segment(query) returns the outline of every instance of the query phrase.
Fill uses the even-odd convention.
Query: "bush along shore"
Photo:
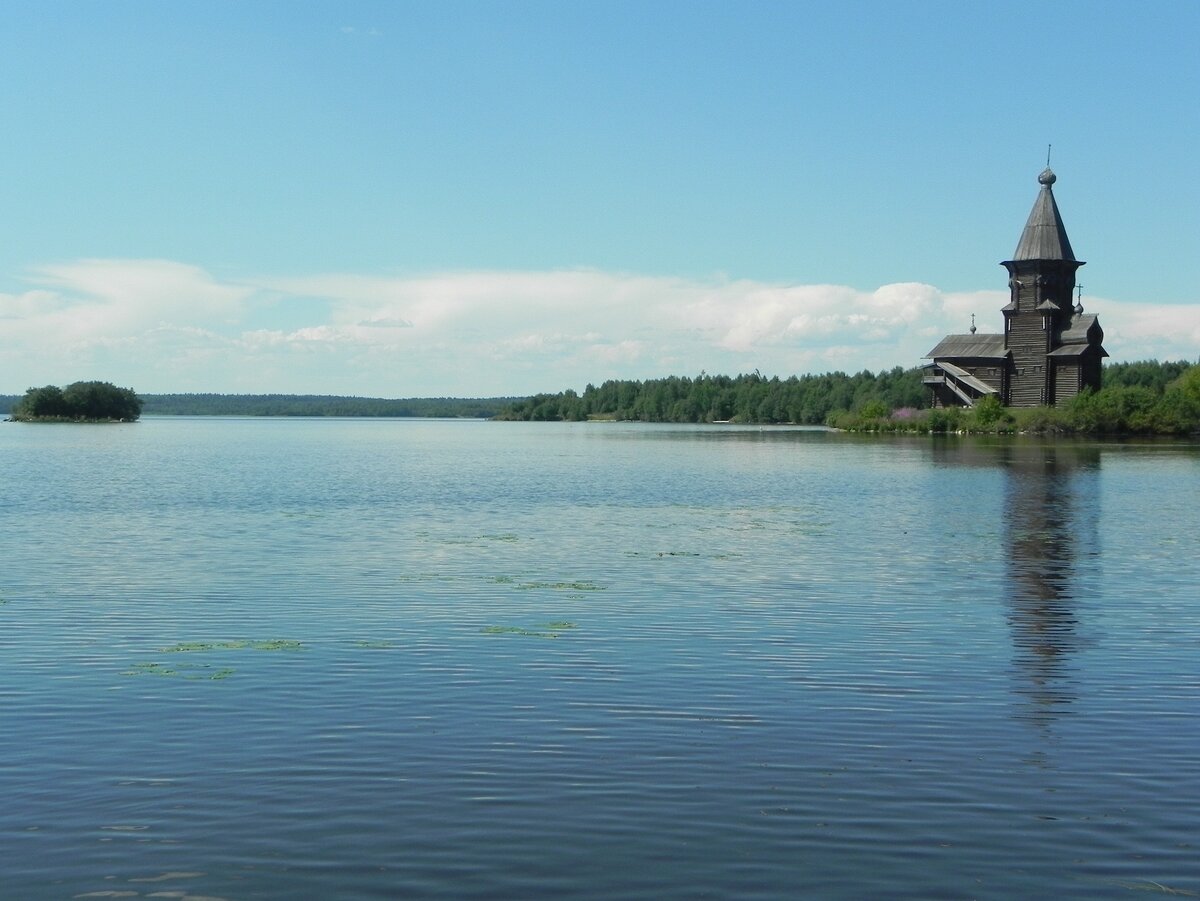
[[[875,401],[857,410],[831,416],[828,425],[847,431],[883,432],[1095,435],[1142,435],[1183,436],[1200,434],[1200,366],[1184,367],[1180,375],[1165,384],[1156,379],[1126,381],[1118,378],[1097,392],[1086,390],[1066,404],[1054,407],[1006,408],[994,397],[985,397],[970,408],[943,408],[920,410],[905,408],[890,410]]]
[[[1104,369],[1104,387],[1097,392],[1086,391],[1062,407],[1006,408],[994,398],[984,399],[971,408],[928,408],[929,395],[922,383],[923,370],[897,368],[874,375],[869,371],[778,379],[753,374],[734,377],[701,375],[694,379],[676,377],[644,381],[607,381],[598,388],[589,384],[582,395],[570,390],[555,395],[541,394],[512,404],[496,417],[509,420],[610,420],[660,422],[732,422],[752,424],[810,424],[862,432],[1124,435],[1188,435],[1200,432],[1200,367],[1186,362],[1144,362],[1111,364]]]
[[[53,385],[40,388],[31,388],[12,406],[11,417],[14,421],[27,422],[134,422],[141,416],[143,402],[132,389],[116,387],[107,381],[74,382],[63,389]]]

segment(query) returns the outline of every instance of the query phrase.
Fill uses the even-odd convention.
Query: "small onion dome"
[[[1046,186],[1053,185],[1056,181],[1056,174],[1048,167],[1040,173],[1038,177],[1038,183]]]

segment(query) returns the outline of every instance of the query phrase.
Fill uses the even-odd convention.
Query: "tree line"
[[[642,381],[610,379],[598,387],[589,384],[581,394],[571,390],[518,400],[498,414],[498,419],[550,421],[600,419],[657,422],[716,422],[822,424],[845,428],[871,427],[913,431],[956,431],[968,425],[993,430],[1022,422],[1034,431],[1125,432],[1184,434],[1200,429],[1200,369],[1185,361],[1163,362],[1153,360],[1106,365],[1100,392],[1087,392],[1061,408],[1035,408],[1037,412],[1007,411],[997,403],[983,405],[982,411],[929,410],[930,394],[922,382],[924,369],[897,367],[877,373],[869,371],[768,378],[757,372],[735,376],[672,377]],[[1193,406],[1192,385],[1198,386]]]
[[[817,375],[792,376],[785,379],[764,376],[757,372],[732,376],[701,374],[695,378],[675,376],[644,381],[610,380],[597,387],[589,383],[581,395],[572,389],[556,394],[540,394],[511,404],[496,418],[516,420],[564,420],[611,419],[632,421],[689,423],[720,422],[823,424],[833,412],[860,408],[875,399],[891,408],[926,405],[928,392],[922,383],[922,370],[897,367],[875,374],[868,370],[852,375],[840,372]]]

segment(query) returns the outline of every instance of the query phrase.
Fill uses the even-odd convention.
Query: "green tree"
[[[1160,433],[1171,434],[1186,434],[1200,430],[1200,366],[1192,366],[1168,385],[1162,397],[1154,407],[1150,414],[1153,430]]]
[[[1175,380],[1193,365],[1186,361],[1164,362],[1150,360],[1124,363],[1110,363],[1104,367],[1102,383],[1104,387],[1118,387],[1139,386],[1149,388],[1160,395]]]
[[[12,412],[14,417],[18,419],[53,418],[66,416],[66,407],[64,403],[62,390],[58,387],[53,385],[49,385],[42,388],[29,388],[21,400],[17,402]]]
[[[985,429],[991,428],[1004,419],[1011,421],[1012,417],[1007,412],[996,395],[988,395],[979,399],[972,408],[972,413],[976,424]]]
[[[1131,431],[1142,432],[1150,430],[1151,412],[1158,400],[1153,389],[1139,385],[1106,387],[1097,392],[1086,390],[1073,399],[1067,407],[1068,414],[1076,430],[1086,433],[1109,434]]]
[[[875,398],[865,402],[859,411],[859,416],[863,419],[882,419],[890,415],[891,410],[886,402],[879,398]]]
[[[1196,409],[1200,412],[1200,366],[1192,366],[1184,371],[1181,375],[1168,385],[1165,394],[1178,393],[1185,401],[1194,405]]]

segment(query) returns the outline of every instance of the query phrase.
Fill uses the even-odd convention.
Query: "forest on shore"
[[[294,417],[411,417],[554,421],[610,420],[651,422],[825,425],[855,431],[954,432],[1017,432],[1083,434],[1194,434],[1200,432],[1200,366],[1186,361],[1148,361],[1106,364],[1101,391],[1084,393],[1067,404],[1053,408],[1009,409],[988,398],[971,408],[931,410],[921,368],[795,376],[784,379],[759,374],[678,376],[647,380],[606,380],[602,385],[523,398],[414,398],[398,399],[321,395],[251,394],[155,394],[139,396],[137,413],[156,415]],[[77,410],[61,407],[63,397],[83,396],[82,386],[108,385],[94,382],[59,388],[30,389],[25,397],[0,395],[0,410],[14,410],[14,418],[88,419]],[[130,406],[124,414],[102,418],[137,418]]]
[[[922,370],[898,367],[876,374],[865,370],[852,376],[838,371],[830,374],[767,378],[757,372],[733,376],[701,374],[695,378],[675,376],[644,381],[608,380],[598,387],[588,384],[582,394],[569,390],[556,394],[539,394],[515,403],[499,414],[498,419],[527,420],[570,420],[607,419],[628,421],[692,423],[713,422],[825,424],[831,413],[859,409],[871,400],[879,400],[891,409],[928,405],[928,390],[922,385]]]
[[[1107,364],[1100,392],[1086,392],[1064,406],[1009,410],[993,399],[970,409],[929,410],[929,390],[922,384],[923,368],[887,370],[769,378],[757,373],[734,376],[673,377],[643,381],[609,380],[598,387],[589,384],[581,394],[569,389],[557,394],[540,394],[514,403],[498,415],[498,419],[559,421],[608,420],[693,423],[710,422],[825,425],[859,431],[955,432],[959,431],[1079,433],[1084,434],[1190,434],[1200,429],[1200,367],[1185,361],[1168,362],[1150,361]]]

